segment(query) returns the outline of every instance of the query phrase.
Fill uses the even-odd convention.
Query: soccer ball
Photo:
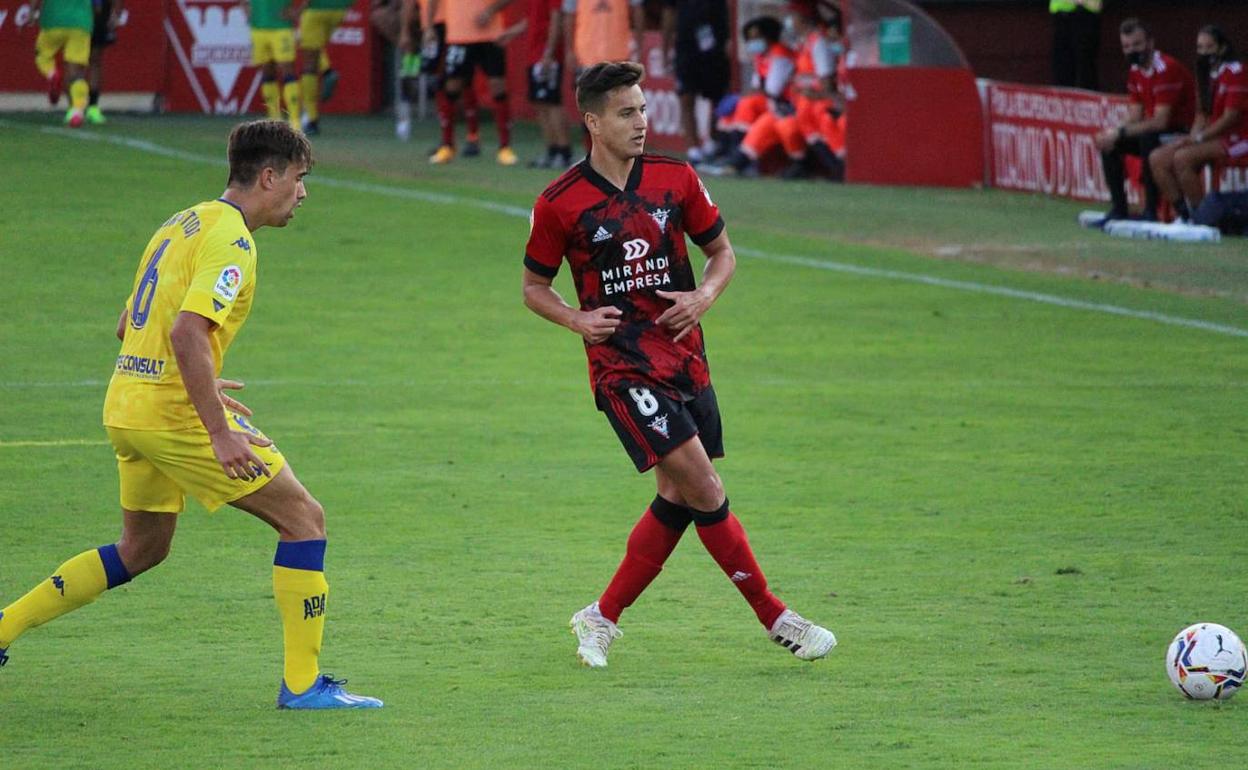
[[[1166,658],[1167,672],[1172,683],[1187,698],[1201,700],[1217,699],[1224,700],[1231,698],[1244,683],[1248,662],[1248,653],[1239,637],[1227,627],[1213,623],[1198,623],[1182,630],[1171,643]]]

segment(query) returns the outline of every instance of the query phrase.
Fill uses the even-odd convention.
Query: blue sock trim
[[[105,570],[107,582],[107,588],[111,589],[130,581],[132,577],[126,568],[119,555],[115,544],[109,544],[98,548],[97,550]]]
[[[327,544],[325,539],[318,540],[292,541],[282,541],[278,543],[273,565],[293,569],[324,571],[324,560]]]

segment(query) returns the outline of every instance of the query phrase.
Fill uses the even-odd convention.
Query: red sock
[[[478,141],[480,128],[478,106],[476,91],[471,82],[465,85],[464,96],[464,114],[468,135],[471,141]]]
[[[769,630],[785,608],[784,603],[768,590],[766,579],[755,559],[744,530],[739,521],[728,509],[726,500],[720,511],[709,513],[694,512],[698,535],[707,550],[736,586],[755,612],[760,622]],[[712,523],[700,523],[698,519],[710,519]],[[714,520],[722,515],[723,519]]]
[[[454,102],[441,88],[435,95],[436,106],[442,135],[442,145],[454,147]]]
[[[678,529],[663,523],[656,514],[654,509],[665,505],[684,512],[683,508],[660,498],[656,498],[655,502],[645,512],[634,527],[627,541],[626,554],[611,581],[599,600],[599,609],[602,615],[617,624],[622,611],[633,603],[660,572],[664,563],[679,541],[684,531],[683,526]]]
[[[498,133],[500,148],[510,146],[510,112],[509,101],[505,93],[499,97],[496,97],[494,101],[494,111],[495,121]]]

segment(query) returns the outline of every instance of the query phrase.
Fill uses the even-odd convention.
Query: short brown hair
[[[598,113],[604,106],[607,94],[616,88],[629,87],[638,83],[643,79],[645,72],[643,65],[630,61],[602,62],[589,67],[576,80],[576,99],[578,108],[582,115],[587,112]]]
[[[239,124],[232,131],[228,139],[229,185],[248,187],[255,182],[263,168],[271,167],[283,174],[290,163],[301,163],[311,168],[313,161],[311,145],[303,134],[293,128],[286,121],[268,120],[259,120]]]
[[[1119,30],[1121,36],[1125,36],[1133,34],[1137,31],[1142,31],[1147,38],[1152,38],[1152,32],[1141,20],[1135,17],[1126,18],[1120,25]]]

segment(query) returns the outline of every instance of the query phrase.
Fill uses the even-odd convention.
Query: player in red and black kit
[[[1142,182],[1147,196],[1143,219],[1156,221],[1159,191],[1147,159],[1154,150],[1187,134],[1196,116],[1196,84],[1191,72],[1174,58],[1156,50],[1151,32],[1137,19],[1130,18],[1120,24],[1120,40],[1123,52],[1131,68],[1128,78],[1129,115],[1127,122],[1116,128],[1100,132],[1094,140],[1101,153],[1105,178],[1113,203],[1102,223],[1129,217],[1124,182],[1125,178],[1124,155],[1135,155],[1143,161]]]
[[[836,644],[835,635],[792,612],[769,590],[739,521],[733,514],[710,458],[723,456],[719,411],[710,379],[699,320],[728,285],[735,269],[735,257],[718,210],[692,168],[686,162],[643,153],[647,122],[640,64],[604,62],[586,69],[577,80],[577,104],[593,142],[590,155],[549,186],[536,201],[524,263],[524,299],[532,311],[579,334],[585,342],[596,405],[604,412],[639,471],[655,470],[658,493],[629,536],[624,559],[600,599],[571,617],[581,661],[592,667],[606,666],[609,646],[619,635],[618,618],[655,578],[691,521],[705,547],[745,597],[772,639],[806,661],[824,657]],[[565,257],[573,274],[581,309],[571,308],[550,285]],[[685,243],[686,232],[708,257],[701,287],[696,284]]]

